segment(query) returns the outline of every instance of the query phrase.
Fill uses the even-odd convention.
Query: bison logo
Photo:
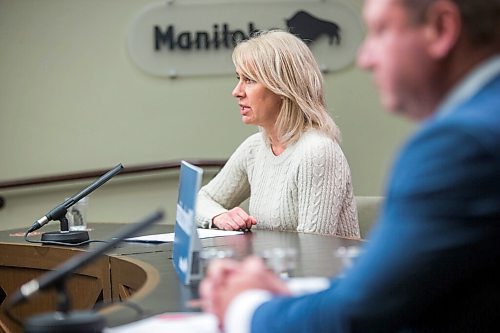
[[[297,11],[290,19],[286,20],[286,24],[290,32],[294,33],[308,44],[312,43],[322,35],[327,35],[329,39],[329,44],[331,45],[335,42],[338,46],[341,41],[341,28],[335,23],[319,19],[304,11]]]

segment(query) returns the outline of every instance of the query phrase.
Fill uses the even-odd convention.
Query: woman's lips
[[[250,111],[250,108],[248,106],[240,105],[240,114],[243,115],[244,115]]]

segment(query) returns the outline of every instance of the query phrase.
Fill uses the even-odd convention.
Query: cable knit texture
[[[210,228],[213,217],[239,205],[250,196],[249,213],[257,219],[256,228],[278,230],[295,230],[301,232],[328,234],[356,238],[360,237],[356,206],[354,199],[350,171],[347,161],[338,143],[315,130],[310,130],[302,135],[297,142],[289,146],[279,156],[275,156],[264,141],[262,133],[256,133],[245,140],[236,150],[215,178],[202,188],[198,194],[197,213],[196,219],[199,227]]]

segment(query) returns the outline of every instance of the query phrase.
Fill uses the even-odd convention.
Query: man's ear
[[[425,37],[427,41],[427,49],[429,54],[436,59],[441,59],[447,56],[453,48],[458,42],[462,27],[462,21],[459,9],[453,1],[449,0],[438,0],[429,6],[426,16],[425,29]]]

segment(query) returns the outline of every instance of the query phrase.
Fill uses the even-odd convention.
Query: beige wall
[[[257,129],[241,124],[234,99],[229,94],[236,80],[232,75],[180,78],[174,80],[149,76],[140,71],[128,58],[125,46],[128,29],[134,17],[148,4],[158,0],[0,0],[0,181],[99,168],[110,168],[121,161],[125,166],[187,158],[227,158],[238,144]],[[343,132],[343,148],[351,167],[356,195],[377,195],[382,193],[383,183],[394,152],[411,130],[410,125],[383,112],[369,75],[352,66],[339,72],[325,74],[326,94],[331,113]],[[160,206],[167,208],[172,218],[175,205],[176,175],[162,175],[147,177],[131,177],[108,184],[91,196],[91,219],[97,221],[132,221]],[[33,189],[0,191],[7,200],[7,206],[0,213],[0,229],[28,225],[59,201],[87,184],[81,182]],[[349,3],[359,9],[362,1],[356,0]]]

